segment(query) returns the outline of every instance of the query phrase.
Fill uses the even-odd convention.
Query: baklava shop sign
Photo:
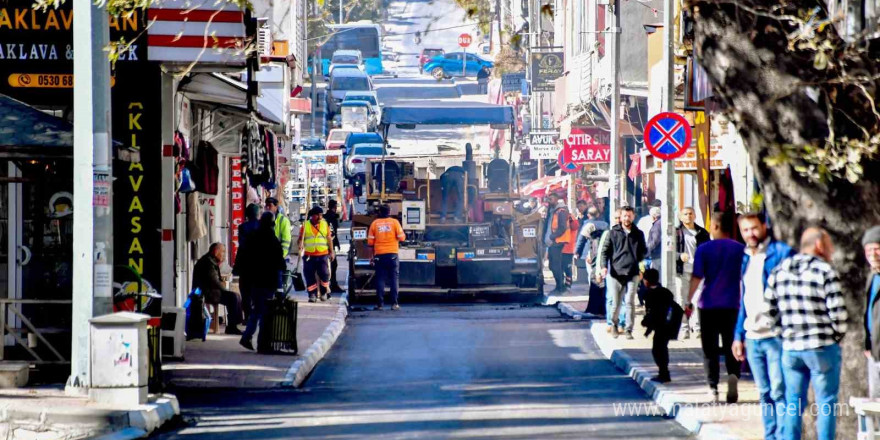
[[[578,164],[597,163],[610,163],[610,132],[596,127],[572,127],[570,134],[563,141],[563,158],[566,163]]]

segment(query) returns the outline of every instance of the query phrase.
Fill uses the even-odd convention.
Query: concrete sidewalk
[[[763,439],[763,427],[757,389],[750,375],[744,374],[739,383],[739,404],[713,403],[709,395],[703,367],[703,355],[698,338],[669,341],[671,383],[660,384],[649,379],[658,373],[651,352],[652,339],[644,337],[644,329],[640,324],[645,308],[637,307],[636,327],[633,332],[635,340],[628,340],[622,335],[616,339],[606,332],[605,320],[582,313],[587,304],[583,302],[560,302],[557,306],[562,314],[576,320],[589,320],[591,334],[605,357],[634,379],[645,392],[671,417],[700,438],[713,439]],[[723,379],[719,387],[720,397],[723,401],[726,391],[726,383]],[[721,371],[722,379],[726,377],[722,360]]]
[[[306,292],[291,292],[290,296],[298,302],[297,342],[299,351],[296,355],[269,355],[247,350],[239,345],[240,336],[223,334],[222,330],[216,334],[209,334],[206,341],[196,340],[186,341],[185,361],[167,362],[163,365],[163,374],[170,389],[187,388],[239,388],[256,389],[298,385],[311,371],[332,345],[344,326],[348,303],[346,294],[334,295],[328,302],[309,303]],[[337,277],[343,289],[347,283],[348,266],[344,250],[340,251]]]
[[[65,395],[63,386],[44,386],[16,389],[0,389],[0,439],[9,440],[69,440],[91,438],[119,440],[140,438],[145,437],[158,428],[178,415],[180,411],[177,399],[171,395],[151,395],[147,404],[137,406],[133,408],[121,409],[117,406],[103,405],[92,403],[85,397]]]

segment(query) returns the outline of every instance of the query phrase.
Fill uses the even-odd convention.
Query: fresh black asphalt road
[[[527,439],[653,439],[688,438],[689,434],[672,420],[658,416],[616,414],[615,405],[651,402],[632,380],[603,358],[591,338],[587,323],[562,320],[555,308],[498,304],[432,305],[405,305],[402,311],[356,311],[350,316],[345,331],[302,389],[289,391],[221,391],[179,395],[187,426],[157,436],[163,439],[278,439],[301,438],[339,439],[470,438]]]

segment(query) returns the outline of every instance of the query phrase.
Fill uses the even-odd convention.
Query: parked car
[[[424,73],[423,66],[431,59],[437,56],[442,55],[446,52],[442,49],[438,48],[423,48],[419,57],[419,72],[420,74]]]
[[[353,67],[365,72],[365,68],[363,58],[360,50],[336,50],[331,57],[328,74],[331,75],[336,68],[345,67]]]
[[[339,129],[334,129],[329,132],[325,144],[327,150],[333,150],[341,148],[344,148],[345,142],[351,131],[347,130]]]
[[[352,150],[353,147],[360,144],[369,143],[383,143],[383,137],[379,133],[373,132],[367,132],[365,133],[352,133],[346,138],[344,155],[348,155]]]
[[[454,52],[438,56],[431,59],[424,65],[423,69],[431,74],[435,79],[440,80],[445,78],[467,76],[476,76],[479,71],[484,67],[491,69],[494,67],[494,63],[479,57],[473,53]],[[466,56],[466,63],[464,76],[462,73],[462,56]]]
[[[375,131],[378,125],[378,121],[372,105],[366,101],[345,99],[340,105],[341,123],[341,129],[357,132],[364,132]]]
[[[301,139],[299,146],[299,151],[310,151],[325,150],[325,144],[324,140],[319,137],[305,137]]]
[[[376,91],[372,91],[368,92],[350,92],[346,93],[345,97],[343,102],[351,100],[366,101],[370,103],[373,109],[376,114],[377,122],[381,121],[382,107],[378,100],[378,96]]]
[[[383,52],[382,55],[383,75],[387,75],[392,76],[396,79],[398,77],[399,59],[399,54],[392,52]]]
[[[368,75],[360,70],[352,69],[338,69],[330,76],[329,87],[327,94],[327,109],[330,115],[334,115],[338,113],[338,108],[345,96],[347,92],[356,91],[370,91],[374,90],[372,81]]]
[[[349,176],[353,176],[360,173],[365,173],[367,159],[381,158],[383,155],[383,144],[379,143],[364,143],[354,146],[352,152],[348,156],[346,160],[346,170]]]

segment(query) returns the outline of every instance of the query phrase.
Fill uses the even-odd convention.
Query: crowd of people
[[[669,370],[668,340],[699,334],[709,392],[714,401],[719,401],[720,357],[725,359],[727,389],[725,399],[730,404],[738,401],[738,384],[743,362],[747,361],[759,392],[766,439],[801,439],[802,415],[807,407],[807,392],[812,383],[817,415],[816,431],[819,439],[834,439],[841,368],[841,341],[847,331],[848,312],[839,277],[830,261],[835,247],[828,232],[819,227],[809,227],[802,233],[797,250],[773,238],[763,213],[714,212],[708,230],[696,224],[694,208],[681,208],[675,237],[676,275],[672,291],[660,285],[659,205],[651,204],[649,213],[639,223],[649,230],[647,238],[635,221],[634,209],[626,205],[610,215],[611,225],[599,220],[600,211],[583,201],[577,202],[577,214],[570,214],[560,198],[551,194],[546,200],[548,207],[544,240],[548,250],[549,265],[556,282],[554,293],[566,293],[571,286],[565,271],[567,257],[563,251],[568,240],[576,240],[574,263],[592,291],[587,312],[605,315],[609,333],[616,338],[621,334],[633,340],[634,313],[640,282],[644,283],[646,337],[654,332],[652,352],[659,371],[653,379],[661,383],[672,380]],[[866,283],[865,349],[870,397],[880,397],[880,307],[874,307],[880,297],[880,225],[866,231],[861,242],[872,273]],[[669,326],[669,315],[682,322]],[[731,238],[737,229],[743,242]]]

